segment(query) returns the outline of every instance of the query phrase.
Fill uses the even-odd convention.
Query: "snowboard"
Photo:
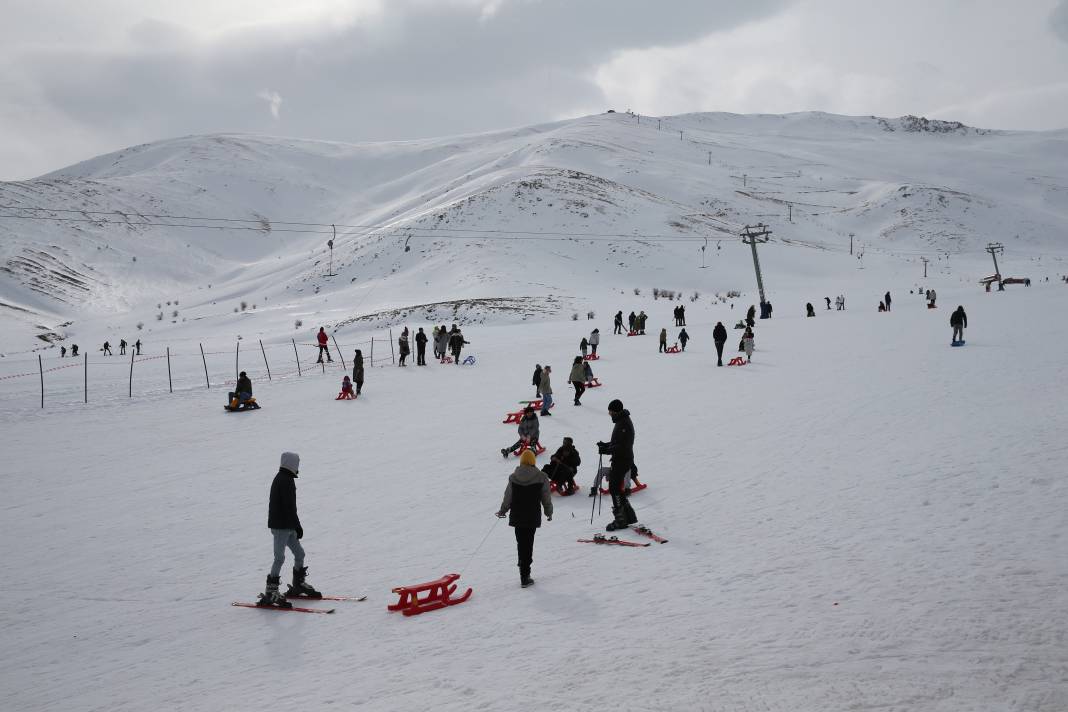
[[[963,340],[959,340],[961,341],[955,341],[951,342],[951,346],[954,347],[959,347],[964,346],[966,342]]]

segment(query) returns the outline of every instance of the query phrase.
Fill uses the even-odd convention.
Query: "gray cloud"
[[[173,135],[221,131],[259,131],[304,137],[354,141],[422,137],[532,123],[589,108],[604,109],[604,95],[592,78],[596,67],[620,51],[682,44],[773,14],[788,4],[786,0],[678,0],[668,5],[641,0],[508,0],[489,13],[472,4],[428,4],[414,0],[390,0],[380,15],[345,25],[294,32],[289,26],[253,26],[207,40],[197,39],[179,24],[145,18],[133,22],[120,49],[46,47],[22,50],[12,58],[11,72],[18,75],[20,90],[12,99],[25,110],[0,109],[0,133],[40,145],[32,161],[0,139],[0,158],[9,177],[25,177],[111,149]],[[40,121],[25,121],[25,115],[48,115],[47,125],[70,128],[90,138],[78,155],[33,133]],[[267,98],[269,111],[264,111],[265,87],[286,104]]]

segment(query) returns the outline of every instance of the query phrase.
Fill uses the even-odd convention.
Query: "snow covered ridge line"
[[[570,306],[562,298],[551,296],[525,296],[463,299],[416,305],[381,311],[348,318],[335,323],[333,327],[335,331],[355,323],[367,323],[383,328],[400,325],[405,321],[414,319],[432,323],[447,322],[461,325],[484,324],[490,315],[507,315],[519,318],[510,321],[525,321],[534,317],[549,317],[563,313]]]

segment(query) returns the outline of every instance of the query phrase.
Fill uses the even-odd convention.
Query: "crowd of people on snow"
[[[127,348],[132,346],[133,350],[133,355],[141,355],[142,343],[139,338],[131,345],[124,339],[120,339],[119,346],[119,355],[125,355],[127,352]],[[109,356],[114,355],[110,341],[106,340],[99,350],[103,355]],[[74,358],[79,356],[79,346],[76,344],[72,344],[69,350],[70,357]],[[68,348],[64,345],[60,345],[60,357],[64,358],[68,356]]]

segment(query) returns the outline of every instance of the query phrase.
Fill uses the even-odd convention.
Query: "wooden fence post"
[[[43,362],[41,354],[38,354],[39,362],[40,381],[41,389],[41,408],[44,409],[44,392],[43,369]]]
[[[87,364],[88,366],[87,357],[87,353],[83,353],[84,365],[84,380],[83,384],[84,392],[84,401],[87,405],[88,400],[87,397]]]
[[[168,372],[169,392],[173,394],[173,386],[170,356],[169,345],[166,349],[167,363]]]
[[[208,374],[208,370],[206,364],[206,359],[203,348],[202,344],[199,344],[202,357],[202,362],[203,362],[207,388],[210,389],[210,380]]]
[[[335,344],[335,348],[338,350],[340,358],[342,362],[344,370],[347,370],[347,365],[344,358],[343,353],[337,343],[335,338],[333,334],[331,334],[331,338]]]
[[[129,391],[128,396],[132,399],[132,380],[134,361],[134,351],[135,350],[131,349],[131,356],[129,378]]]
[[[265,363],[269,379],[269,381],[273,380],[271,376],[269,365],[262,342],[262,340],[259,340]]]
[[[295,339],[291,339],[292,345],[293,343],[294,352],[298,370],[298,376],[302,376],[301,368],[299,360],[299,357],[295,343]]]

